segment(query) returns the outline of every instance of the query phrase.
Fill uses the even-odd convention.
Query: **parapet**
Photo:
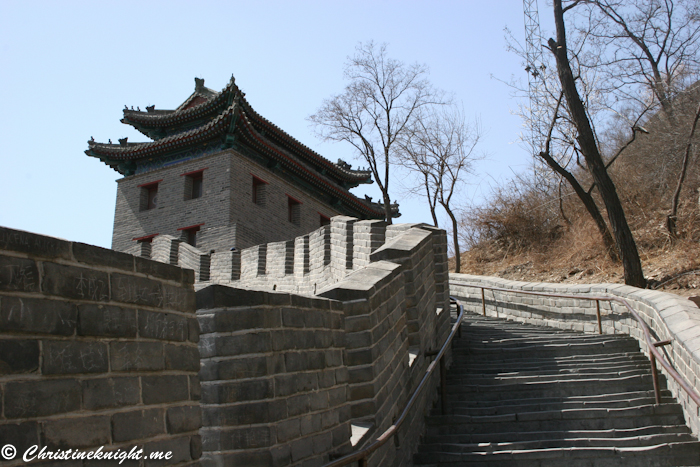
[[[306,235],[287,241],[258,245],[240,250],[205,252],[193,247],[174,237],[166,235],[157,236],[151,244],[144,244],[130,252],[140,256],[150,257],[154,260],[194,270],[197,288],[212,284],[220,284],[242,287],[307,294],[314,294],[319,290],[343,278],[353,271],[370,264],[371,254],[384,245],[386,240],[391,239],[419,224],[401,224],[388,227],[384,221],[372,220],[361,221],[351,217],[336,216],[326,225]]]
[[[6,466],[24,465],[23,454],[33,446],[53,452],[69,449],[85,452],[101,447],[104,453],[127,452],[138,445],[146,456],[153,451],[172,451],[171,463],[181,466],[198,465],[203,446],[198,431],[201,426],[198,340],[199,328],[195,315],[194,275],[191,271],[124,253],[75,242],[0,227],[0,371],[2,375],[0,431],[1,444],[15,446],[18,456],[2,460]]]

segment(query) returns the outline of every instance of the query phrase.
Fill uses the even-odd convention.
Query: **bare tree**
[[[672,241],[676,240],[678,236],[676,225],[677,219],[677,214],[680,195],[687,172],[691,149],[693,144],[693,139],[700,117],[700,104],[699,104],[695,113],[692,123],[684,153],[681,169],[676,189],[673,196],[672,201],[671,211],[667,216],[666,223],[669,234]]]
[[[594,50],[582,58],[582,66],[598,69],[605,90],[611,98],[611,105],[626,104],[636,101],[640,107],[659,105],[667,116],[672,115],[674,98],[696,80],[700,71],[700,4],[695,0],[637,0],[633,2],[617,0],[582,0],[577,22],[579,31],[589,36]]]
[[[419,175],[428,200],[435,225],[437,226],[436,205],[440,204],[451,220],[453,241],[456,263],[456,272],[461,272],[461,263],[459,243],[458,221],[451,203],[459,185],[464,182],[464,176],[472,172],[473,162],[480,158],[475,149],[481,138],[482,131],[479,122],[467,123],[462,112],[454,108],[440,108],[425,112],[416,120],[400,143],[402,164]]]
[[[553,0],[556,31],[556,40],[550,37],[548,46],[556,61],[558,77],[571,120],[576,129],[576,143],[585,161],[586,167],[592,177],[607,210],[608,218],[623,265],[626,284],[641,287],[646,285],[637,248],[614,184],[607,171],[606,165],[598,146],[597,138],[576,84],[576,78],[572,70],[568,53],[564,12],[578,4],[578,0],[571,3],[565,9],[562,5],[562,0]]]
[[[327,141],[343,141],[349,143],[368,164],[382,193],[386,219],[391,224],[390,171],[390,166],[396,155],[397,142],[415,122],[421,110],[430,106],[444,103],[443,94],[435,90],[426,78],[428,71],[426,66],[417,64],[407,65],[402,62],[388,57],[386,43],[376,47],[373,42],[357,45],[355,55],[347,60],[344,75],[350,81],[344,92],[324,101],[319,110],[309,118],[319,136]]]

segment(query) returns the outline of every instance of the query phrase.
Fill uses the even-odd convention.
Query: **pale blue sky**
[[[518,142],[522,122],[510,112],[518,106],[505,85],[494,79],[526,78],[518,57],[506,51],[503,29],[508,26],[520,41],[524,35],[522,3],[516,0],[476,1],[248,1],[244,2],[126,1],[0,1],[0,88],[3,110],[0,114],[0,184],[4,201],[0,208],[0,225],[110,247],[118,173],[83,153],[91,136],[103,142],[128,136],[130,141],[145,141],[145,137],[119,121],[124,105],[165,109],[177,107],[194,89],[194,76],[204,78],[209,88],[222,90],[232,74],[256,111],[333,162],[340,157],[356,165],[367,165],[352,158],[351,150],[341,144],[326,144],[315,138],[306,118],[327,98],[344,90],[343,64],[359,41],[387,42],[392,58],[429,65],[431,82],[462,100],[466,115],[479,116],[486,133],[481,149],[490,155],[461,191],[461,200],[477,199],[488,184],[526,169],[530,157]],[[431,221],[424,201],[402,197],[395,182],[392,197],[399,200],[403,215],[398,222]],[[378,197],[378,189],[361,186],[353,192]],[[551,14],[542,2],[540,13],[543,25],[549,22]]]

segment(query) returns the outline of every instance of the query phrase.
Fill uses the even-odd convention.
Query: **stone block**
[[[287,408],[289,416],[293,416],[305,414],[309,412],[310,408],[310,397],[307,393],[294,396],[287,398]]]
[[[38,422],[25,422],[23,423],[18,423],[0,424],[0,442],[3,446],[6,444],[11,444],[16,448],[18,453],[24,453],[30,446],[39,445],[39,426]]]
[[[78,306],[78,334],[84,336],[130,337],[135,337],[137,332],[136,319],[136,310],[114,306],[91,304],[87,304]]]
[[[180,406],[167,408],[166,417],[167,431],[172,434],[177,433],[182,433],[199,430],[202,425],[201,409],[199,405],[192,405],[188,406]]]
[[[189,378],[190,400],[200,400],[201,396],[201,385],[200,380],[198,376],[190,376]]]
[[[147,371],[162,370],[164,367],[164,357],[163,344],[156,342],[130,342],[116,341],[110,343],[110,365],[112,371]]]
[[[202,360],[202,368],[200,372],[202,379],[206,381],[219,380],[228,380],[248,378],[253,378],[268,375],[267,357],[250,357],[248,358],[242,358],[222,360],[210,360],[208,359]]]
[[[180,401],[189,400],[189,390],[188,377],[183,375],[167,375],[163,376],[144,376],[141,378],[142,394],[142,399],[144,404],[157,404]]]
[[[134,270],[134,256],[130,254],[117,251],[83,243],[74,242],[72,245],[73,255],[78,262],[94,266],[113,268],[131,272]]]
[[[30,418],[65,413],[80,410],[81,388],[79,381],[73,379],[61,380],[49,380],[14,382],[6,382],[4,393],[4,414],[7,419]]]
[[[0,329],[9,331],[69,336],[74,334],[77,321],[77,307],[73,304],[65,301],[42,299],[11,297],[7,296],[0,299]]]
[[[30,259],[11,257],[0,255],[0,291],[23,292],[38,292],[40,278],[36,263]]]
[[[196,292],[196,309],[200,310],[230,307],[241,307],[261,305],[267,304],[267,298],[270,294],[262,291],[238,289],[216,284],[204,288]]]
[[[182,274],[184,270],[178,267],[157,261],[139,257],[134,257],[135,265],[135,271],[139,273],[146,274],[161,279],[188,284],[193,283],[193,280],[187,281],[188,277]]]
[[[143,439],[152,437],[157,435],[164,434],[164,410],[159,408],[152,408],[154,409],[136,410],[127,412],[115,413],[112,417],[112,422],[113,438],[114,442],[123,442]]]
[[[96,301],[108,301],[110,297],[109,294],[109,275],[104,272],[86,268],[49,263],[43,263],[42,291],[46,294],[74,299]]]
[[[143,277],[114,273],[111,276],[111,290],[112,300],[124,303],[155,307],[161,307],[163,304],[163,293],[160,282]]]
[[[40,257],[53,259],[58,258],[67,260],[71,260],[70,251],[71,243],[67,241],[42,235],[4,227],[0,227],[0,250],[12,251],[21,253],[25,253]]]
[[[292,328],[305,328],[305,316],[306,310],[302,310],[297,308],[284,308],[281,310],[282,316],[282,322],[285,327]]]
[[[230,453],[226,453],[219,456],[218,455],[216,460],[212,460],[210,464],[205,455],[201,462],[203,467],[213,467],[218,465],[231,466],[260,467],[269,467],[273,465],[272,454],[269,450],[258,450],[256,451],[242,451]]]
[[[211,436],[205,435],[205,438],[211,438],[205,441],[206,445],[206,450],[225,451],[251,449],[264,448],[269,447],[274,444],[273,431],[275,427],[267,426],[252,426],[241,428],[232,428],[220,429],[213,433],[206,433]]]
[[[188,339],[190,342],[197,343],[199,342],[200,331],[200,327],[197,318],[188,318]]]
[[[252,402],[229,406],[202,406],[203,426],[236,426],[252,424],[264,424],[269,422],[271,418],[270,410],[271,402],[267,401],[262,402]]]
[[[138,329],[140,337],[166,340],[171,341],[183,341],[187,340],[189,333],[189,324],[187,320],[184,316],[178,315],[172,313],[156,312],[144,310],[139,310],[138,315]]]
[[[174,345],[166,344],[164,349],[165,351],[165,369],[170,370],[177,370],[193,372],[199,372],[200,368],[200,363],[199,352],[196,346],[188,345]]]
[[[124,377],[120,378],[102,378],[82,380],[82,392],[83,408],[87,410],[96,410],[134,405],[138,404],[140,399],[139,394],[139,382],[137,377]]]
[[[271,348],[270,332],[250,332],[252,333],[230,336],[212,337],[206,336],[202,337],[200,343],[200,352],[202,357],[212,356],[208,353],[210,348],[215,350],[217,356],[233,356],[252,353],[258,353],[269,352]]]
[[[294,419],[286,420],[278,423],[276,427],[277,439],[277,443],[284,443],[290,440],[294,439],[299,438],[301,434],[300,419],[295,417]]]
[[[332,433],[328,432],[317,435],[313,437],[313,448],[315,454],[322,454],[328,452],[332,449],[333,445],[333,438]]]
[[[107,343],[92,341],[79,341],[75,340],[67,341],[57,341],[48,340],[42,342],[42,371],[43,375],[58,374],[103,373],[108,372],[108,362]]]
[[[255,400],[264,400],[273,396],[272,380],[266,379],[264,380],[250,380],[230,382],[225,382],[209,383],[202,386],[202,402],[206,404],[221,404]]]
[[[202,440],[201,435],[194,435],[190,437],[190,454],[191,458],[195,460],[199,459],[202,455]]]
[[[176,286],[168,284],[162,284],[162,308],[166,309],[188,313],[195,313],[197,308],[196,305],[196,298],[194,290],[189,287]]]
[[[13,339],[0,339],[0,375],[31,373],[35,372],[39,366],[39,342],[35,340]]]
[[[89,416],[75,417],[53,420],[42,422],[42,438],[43,444],[49,448],[69,449],[93,447],[110,444],[111,435],[111,421],[109,415],[101,415],[97,416]]]
[[[184,437],[173,438],[147,443],[143,446],[144,454],[144,467],[154,467],[176,465],[191,460],[190,438],[186,436]],[[158,452],[165,456],[161,459],[149,459],[154,452]]]

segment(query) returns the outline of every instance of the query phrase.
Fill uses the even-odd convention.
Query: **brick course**
[[[197,234],[197,248],[206,254],[213,250],[221,253],[234,247],[239,249],[266,243],[286,240],[313,230],[320,226],[320,214],[330,217],[338,214],[337,210],[303,190],[280,175],[255,163],[235,150],[231,149],[118,180],[118,186],[112,248],[141,256],[146,253],[133,239],[155,234],[168,235],[177,239],[183,239],[182,228],[203,224]],[[181,174],[203,169],[203,193],[201,198],[186,199],[186,186],[188,177]],[[158,181],[158,201],[155,209],[142,209],[140,185]],[[253,175],[266,181],[264,205],[253,203]],[[288,196],[300,201],[300,220],[298,225],[288,221]],[[192,264],[183,264],[184,267],[192,268]]]
[[[75,449],[88,450],[103,446],[105,451],[117,449],[130,450],[135,444],[147,450],[160,446],[186,446],[185,450],[173,447],[176,460],[168,465],[192,466],[198,462],[199,428],[198,380],[199,356],[197,347],[198,333],[189,330],[197,325],[195,317],[194,275],[187,271],[118,252],[0,227],[0,393],[2,411],[0,417],[0,444],[13,443],[20,455],[3,465],[24,465],[22,454],[33,445],[50,449]],[[92,465],[86,460],[61,463],[68,465]]]

